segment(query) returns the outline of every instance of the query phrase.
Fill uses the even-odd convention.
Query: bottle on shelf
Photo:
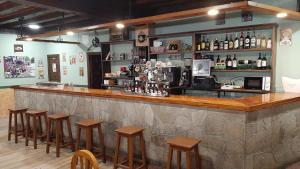
[[[249,49],[250,47],[250,34],[251,33],[247,32],[247,35],[244,42],[244,47],[245,49]]]
[[[199,40],[197,44],[196,49],[197,51],[201,51],[201,38],[199,38]]]
[[[234,42],[234,49],[239,49],[240,42],[239,41],[238,34],[236,32],[236,36]]]
[[[261,48],[261,38],[260,34],[258,34],[256,40],[256,46],[257,48]]]
[[[262,59],[262,64],[261,68],[263,69],[267,69],[267,61],[266,54],[264,54],[264,57]]]
[[[215,65],[215,63],[214,56],[212,54],[210,57],[211,60],[210,65],[211,69],[214,69]]]
[[[250,48],[256,48],[256,42],[257,44],[256,39],[256,35],[254,30],[253,32],[253,36],[252,34],[251,41]]]
[[[214,50],[219,50],[219,42],[217,38],[216,39],[214,42]]]
[[[232,35],[230,35],[229,46],[230,51],[231,50],[234,49],[234,43]]]
[[[205,46],[205,50],[208,51],[209,51],[210,47],[210,44],[208,38],[206,38]]]
[[[214,41],[213,38],[210,42],[210,49],[208,50],[213,51],[214,51]]]
[[[244,37],[244,33],[242,31],[241,34],[239,42],[240,44],[239,43],[239,48],[242,49],[244,48],[244,41],[245,41]]]
[[[261,40],[261,48],[266,48],[267,46],[267,41],[265,36],[264,34]]]
[[[255,61],[249,60],[240,60],[239,59],[238,64],[245,65],[251,64],[255,63]]]
[[[205,37],[203,36],[201,43],[201,50],[204,51],[206,47]]]
[[[219,44],[219,50],[224,50],[224,42],[221,37]]]
[[[270,49],[272,48],[272,43],[271,36],[267,41],[267,48]]]
[[[257,60],[257,69],[261,69],[262,67],[262,60],[261,53],[259,53],[259,56]]]
[[[227,69],[232,69],[232,60],[230,54],[228,57],[227,65]]]
[[[226,55],[225,63],[226,67],[227,68],[229,57],[229,55]]]
[[[216,62],[216,63],[220,63],[221,62],[220,57],[220,55],[218,55]]]
[[[237,69],[237,61],[236,54],[234,54],[234,57],[232,61],[232,69]]]
[[[226,33],[226,37],[224,41],[224,50],[228,50],[229,46],[228,35]]]

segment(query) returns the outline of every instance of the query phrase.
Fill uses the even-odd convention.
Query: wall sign
[[[7,78],[28,78],[35,77],[35,60],[33,57],[23,56],[4,56],[4,77]]]

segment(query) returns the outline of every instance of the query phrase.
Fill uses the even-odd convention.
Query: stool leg
[[[61,123],[58,121],[56,121],[56,157],[59,157],[60,155],[60,145],[61,131]]]
[[[167,169],[171,169],[172,163],[173,149],[170,144],[169,147],[168,158],[167,165]]]
[[[181,151],[179,150],[177,150],[177,169],[181,169]]]
[[[74,152],[75,150],[73,139],[71,127],[70,120],[68,117],[67,122],[67,126],[69,134],[69,139],[71,146],[72,151]]]
[[[191,169],[191,155],[190,151],[187,151],[186,154],[186,169]]]
[[[37,118],[34,114],[33,119],[33,135],[34,145],[34,149],[37,149]]]
[[[104,136],[101,128],[101,124],[99,125],[98,126],[98,131],[99,137],[99,141],[102,147],[103,159],[103,163],[106,163],[106,154],[105,149]]]
[[[47,130],[48,128],[47,113],[46,113],[42,116],[44,117],[45,125],[45,130],[46,130],[45,134],[44,139],[47,138],[48,132]]]
[[[63,125],[63,121],[58,122],[60,123],[60,129],[61,137],[60,138],[62,139],[60,139],[63,145],[65,144],[64,141],[64,136]]]
[[[42,123],[41,116],[38,117],[39,123],[39,135],[43,135],[43,130]],[[41,140],[42,142],[42,137],[40,138]]]
[[[12,140],[11,139],[12,123],[12,114],[13,113],[9,112],[9,120],[8,133],[8,141]]]
[[[28,146],[29,137],[30,131],[30,118],[28,114],[25,115],[26,121],[26,128],[25,141],[25,145]]]
[[[196,163],[196,167],[197,169],[201,169],[201,163],[200,158],[198,145],[196,145],[194,149],[195,153]]]
[[[21,120],[21,125],[22,129],[23,137],[25,137],[25,129],[24,120],[23,113],[24,115],[23,111],[21,114],[20,112]]]
[[[77,135],[76,144],[76,150],[79,150],[80,139],[81,135],[81,129],[78,125],[77,128],[77,132],[76,137]]]
[[[119,152],[121,140],[121,138],[119,134],[117,134],[116,142],[115,149],[114,164],[114,169],[118,169],[117,168],[119,161]]]
[[[18,128],[17,117],[17,113],[14,113],[14,129],[15,139],[15,143],[18,143]]]
[[[140,144],[141,148],[142,160],[142,165],[145,167],[143,168],[147,168],[146,157],[146,153],[145,142],[143,134],[140,134]]]
[[[47,128],[47,138],[46,153],[48,154],[49,153],[50,143],[51,131],[52,121],[49,119],[47,119],[47,125],[48,123]]]
[[[134,159],[134,143],[133,139],[134,139],[133,137],[129,137],[128,140],[128,157],[129,169],[133,169]]]
[[[90,128],[86,128],[86,149],[90,151],[91,151],[91,143],[92,135],[91,132],[92,134],[92,129]]]

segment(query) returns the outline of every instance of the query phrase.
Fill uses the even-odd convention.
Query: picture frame
[[[19,52],[23,52],[24,51],[23,48],[23,44],[14,44],[14,51],[15,53]]]

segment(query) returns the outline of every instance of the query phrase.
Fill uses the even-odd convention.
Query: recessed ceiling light
[[[126,26],[125,25],[121,23],[117,23],[116,26],[118,29],[122,29]]]
[[[215,9],[212,9],[208,11],[208,15],[211,16],[215,16],[219,14],[219,10]]]
[[[31,29],[36,29],[34,30],[40,29],[40,26],[36,24],[30,24],[27,26]]]
[[[74,35],[74,32],[70,31],[69,31],[65,34],[70,35]]]
[[[34,39],[30,38],[26,38],[26,41],[32,41]]]
[[[283,12],[282,13],[278,13],[276,16],[278,17],[276,18],[282,18],[287,17],[288,14]]]

